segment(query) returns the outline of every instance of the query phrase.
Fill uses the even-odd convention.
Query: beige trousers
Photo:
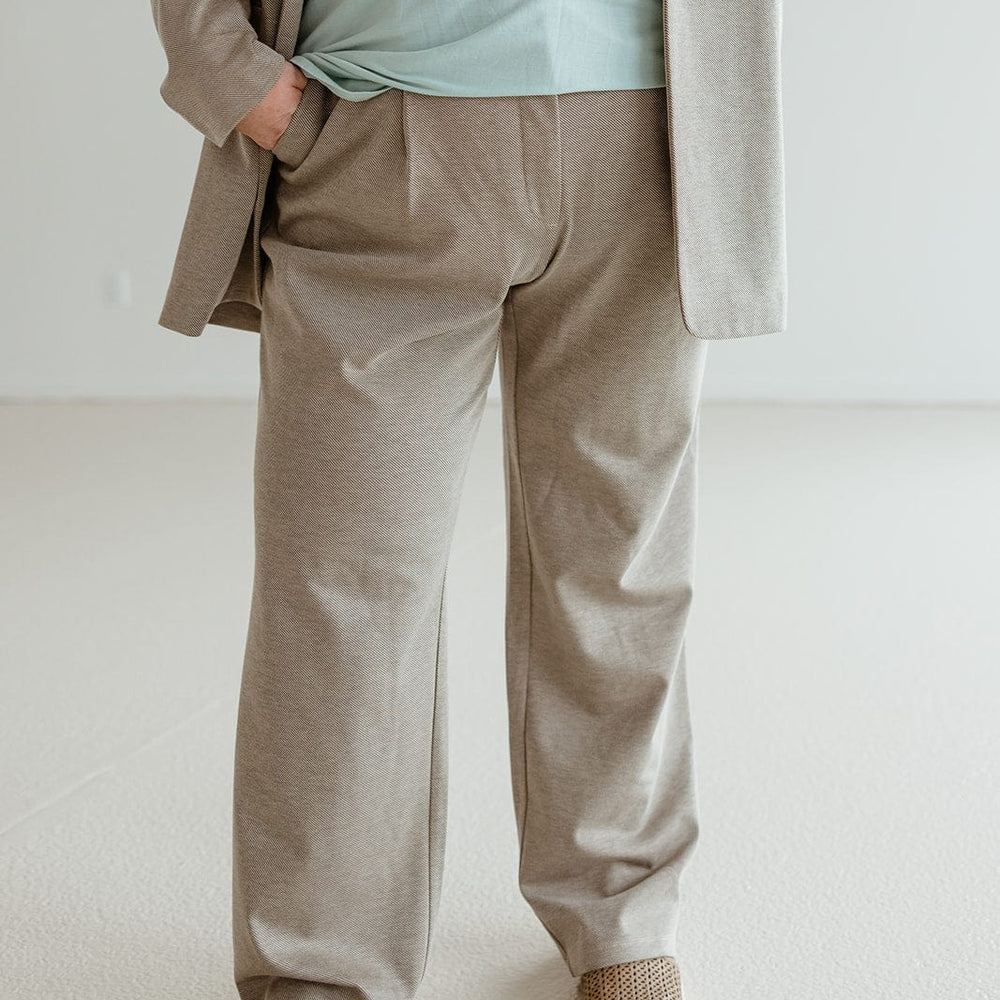
[[[685,665],[685,631],[692,595],[699,399],[707,343],[685,332],[679,316],[663,89],[537,96],[446,97],[393,89],[360,103],[338,98],[312,79],[279,145],[262,240],[265,262],[255,486],[256,563],[238,724],[234,800],[234,932],[236,981],[243,1000],[409,1000],[421,983],[439,905],[446,815],[446,570],[463,481],[499,350],[508,526],[506,661],[512,788],[520,846],[519,887],[574,975],[609,964],[676,952],[679,878],[699,836]]]

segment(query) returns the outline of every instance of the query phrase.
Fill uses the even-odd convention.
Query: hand
[[[271,150],[283,134],[299,102],[308,77],[294,64],[286,60],[282,73],[265,98],[261,101],[237,124],[236,129],[249,137],[266,150]]]

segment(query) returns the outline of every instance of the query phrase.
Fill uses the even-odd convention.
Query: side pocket
[[[275,158],[285,165],[294,168],[299,166],[305,159],[315,143],[323,127],[325,119],[325,96],[327,89],[324,84],[314,78],[308,77],[298,104],[290,119],[286,128],[271,151]]]

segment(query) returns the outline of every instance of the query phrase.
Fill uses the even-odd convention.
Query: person
[[[463,480],[499,356],[507,522],[506,663],[512,789],[519,842],[518,885],[588,1000],[678,1000],[679,881],[699,836],[685,641],[692,591],[701,384],[709,341],[774,334],[786,329],[779,0],[495,0],[252,0],[151,0],[168,64],[160,95],[205,137],[198,171],[159,325],[196,338],[208,323],[259,333],[260,389],[254,473],[255,569],[237,726],[234,783],[233,937],[236,987],[244,1000],[410,1000],[424,977],[441,893],[447,794],[446,573]]]

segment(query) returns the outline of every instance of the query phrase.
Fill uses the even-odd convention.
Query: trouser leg
[[[558,946],[574,975],[606,965],[675,952],[680,876],[695,846],[698,826],[686,672],[685,628],[692,596],[698,409],[706,345],[683,330],[677,298],[662,90],[561,95],[562,201],[551,262],[533,281],[512,287],[506,306],[501,345],[509,537],[506,635],[512,777],[521,848],[519,876],[522,892]]]
[[[332,243],[322,250],[295,242],[286,233],[269,232],[255,475],[256,563],[239,714],[234,795],[234,936],[237,984],[244,1000],[408,1000],[423,976],[441,885],[446,815],[445,574],[461,489],[495,363],[498,317],[483,311],[457,324],[449,314],[450,290],[427,273],[419,295],[398,277],[390,254],[367,261],[363,274],[352,273],[353,257]]]

